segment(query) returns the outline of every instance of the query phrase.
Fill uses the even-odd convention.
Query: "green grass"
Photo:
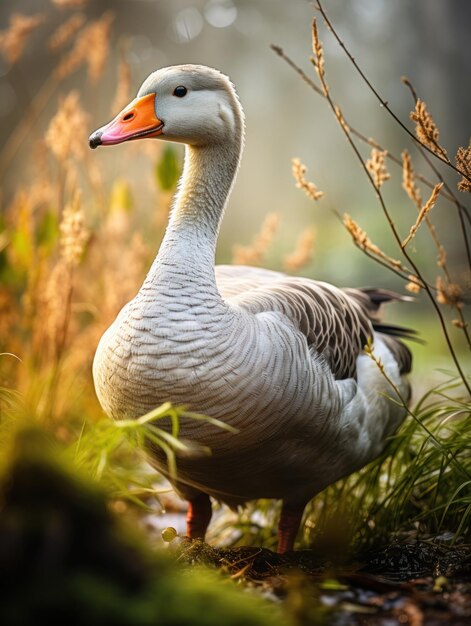
[[[314,547],[321,552],[338,551],[343,558],[357,554],[366,549],[389,541],[395,536],[412,531],[423,537],[438,535],[446,531],[453,533],[453,543],[470,540],[471,514],[471,403],[462,399],[463,392],[458,380],[449,379],[428,390],[415,404],[396,435],[392,437],[384,453],[361,471],[335,483],[314,499],[307,509],[304,528],[299,537],[301,547]],[[140,507],[146,507],[148,501],[158,496],[161,489],[158,476],[146,462],[145,442],[150,441],[163,449],[167,456],[170,474],[178,475],[178,453],[189,445],[178,440],[179,420],[182,414],[197,419],[208,419],[166,404],[136,421],[126,420],[114,422],[108,419],[84,422],[82,429],[74,434],[71,442],[61,447],[65,463],[90,477],[105,488],[111,499],[123,499]],[[241,536],[240,543],[275,547],[278,504],[270,501],[250,503],[235,525]],[[20,412],[19,394],[3,391],[0,397],[2,403],[0,445],[5,448],[13,433],[26,424],[35,423],[33,418],[15,418]],[[222,536],[234,521],[223,518],[217,523]],[[159,426],[159,419],[171,420],[172,432],[168,432]],[[0,450],[0,457],[5,457],[5,450]]]
[[[418,537],[424,538],[435,537],[445,532],[453,534],[452,544],[471,541],[471,402],[462,399],[463,391],[459,382],[443,372],[446,381],[430,389],[416,401],[398,432],[392,437],[383,454],[360,471],[332,485],[312,500],[306,509],[305,523],[298,538],[298,548],[312,548],[329,559],[346,560],[357,557],[366,550],[384,545],[397,538]],[[241,513],[236,524],[240,537],[237,543],[276,548],[276,527],[279,505],[269,500],[249,504],[247,510]],[[223,519],[218,524],[221,535],[226,537],[231,523]]]
[[[321,537],[340,524],[334,520],[343,519],[340,530],[347,535],[350,550],[359,551],[391,540],[394,535],[415,531],[423,537],[437,535],[445,531],[453,532],[454,542],[468,541],[470,531],[471,487],[471,403],[460,399],[460,383],[450,380],[429,390],[419,399],[397,434],[393,437],[384,453],[360,472],[330,487],[311,505],[307,518],[314,520],[314,527],[307,526],[303,538],[306,543],[312,542],[316,535]]]

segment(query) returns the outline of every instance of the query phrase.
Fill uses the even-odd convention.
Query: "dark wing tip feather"
[[[413,329],[389,323],[383,323],[380,318],[380,308],[383,303],[398,301],[401,302],[412,302],[416,299],[410,296],[397,293],[389,290],[377,288],[362,288],[356,292],[361,293],[364,299],[366,297],[368,302],[367,307],[369,311],[370,319],[374,330],[382,334],[384,340],[394,355],[399,366],[401,374],[405,374],[411,372],[412,360],[412,355],[410,349],[400,340],[408,340],[423,344],[426,342],[417,336],[417,331]]]
[[[386,324],[377,322],[373,322],[373,328],[378,332],[403,339],[413,341],[420,344],[425,345],[426,341],[418,336],[418,331],[414,329],[392,324]]]
[[[416,301],[414,297],[398,293],[391,290],[382,289],[378,288],[362,288],[361,291],[367,295],[372,303],[378,307],[383,303],[388,302],[396,301],[407,302],[411,302]]]

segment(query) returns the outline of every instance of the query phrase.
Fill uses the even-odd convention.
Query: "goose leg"
[[[187,536],[193,539],[199,538],[204,540],[206,532],[212,516],[212,508],[209,496],[207,494],[201,493],[193,499],[189,501],[189,505],[186,518],[187,530]]]
[[[294,543],[298,532],[305,506],[305,504],[296,504],[283,502],[278,528],[278,553],[284,553],[294,549]]]

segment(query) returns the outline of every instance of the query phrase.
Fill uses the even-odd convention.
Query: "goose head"
[[[93,149],[101,145],[106,146],[143,138],[157,138],[198,147],[210,144],[232,143],[234,139],[243,137],[243,113],[233,85],[227,77],[215,69],[199,65],[179,65],[160,69],[149,75],[140,88],[136,98],[123,109],[112,121],[93,132],[89,139],[89,145]]]

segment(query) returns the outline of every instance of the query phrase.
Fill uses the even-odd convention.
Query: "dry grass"
[[[297,271],[304,268],[312,261],[314,253],[315,235],[315,231],[313,227],[307,227],[299,236],[295,247],[292,252],[284,256],[283,261],[283,266],[285,270],[290,272]]]
[[[137,231],[134,212],[126,198],[129,193],[127,184],[107,178],[90,160],[86,140],[91,118],[81,105],[87,95],[79,97],[78,91],[63,92],[62,80],[80,66],[86,63],[91,84],[99,79],[106,68],[111,37],[112,14],[106,13],[87,24],[82,14],[67,15],[48,43],[53,51],[62,55],[45,86],[24,116],[25,133],[12,130],[13,141],[4,146],[3,163],[9,163],[37,118],[59,90],[56,110],[49,122],[42,113],[41,122],[46,129],[43,137],[30,153],[32,159],[26,164],[32,173],[3,208],[4,218],[0,224],[1,326],[0,352],[15,354],[20,360],[0,356],[2,384],[21,391],[25,408],[41,422],[50,424],[66,440],[73,438],[83,422],[93,421],[102,417],[91,382],[91,361],[100,336],[127,300],[132,297],[149,264],[150,254],[141,234],[129,235],[129,231]],[[16,36],[15,61],[27,43],[27,35],[43,22],[38,18],[26,22],[13,19],[7,36],[3,33],[2,42],[12,42]],[[62,3],[74,9],[79,3]]]
[[[458,184],[458,189],[463,192],[471,192],[471,183],[469,179],[471,176],[471,143],[467,148],[459,147],[456,156],[456,163],[457,167],[463,171],[467,175],[467,179],[464,175],[461,179]]]
[[[114,16],[112,12],[108,11],[103,14],[100,18],[87,24],[78,34],[75,38],[73,47],[69,52],[62,60],[56,69],[56,76],[61,80],[65,78],[78,69],[81,65],[86,64],[89,78],[92,83],[96,83],[102,75],[108,58],[110,38],[110,31]]]
[[[57,160],[59,164],[71,159],[83,160],[87,149],[86,134],[86,130],[88,126],[89,117],[82,108],[80,104],[79,95],[78,91],[72,91],[66,96],[60,99],[58,110],[51,120],[44,139],[47,146]]]
[[[67,20],[61,24],[58,27],[51,36],[48,43],[49,49],[53,52],[57,52],[67,45],[76,33],[84,24],[86,17],[82,14],[74,14]]]
[[[388,255],[377,245],[372,242],[368,235],[349,214],[345,213],[343,217],[343,222],[346,229],[350,234],[355,245],[366,252],[383,261],[391,267],[397,270],[404,270],[403,266],[399,260],[395,259]]]
[[[415,131],[417,138],[432,151],[446,158],[446,150],[439,144],[439,130],[427,108],[426,103],[419,98],[416,103],[415,110],[411,112],[410,117],[416,124]]]
[[[7,62],[13,65],[20,59],[30,36],[44,21],[44,16],[38,14],[30,16],[17,13],[13,13],[10,19],[9,28],[0,33],[0,50]]]
[[[277,231],[279,226],[279,216],[274,213],[269,213],[265,218],[259,232],[254,238],[252,242],[249,246],[235,245],[233,251],[233,263],[243,265],[261,265]]]
[[[366,162],[366,166],[368,170],[372,175],[375,185],[378,189],[391,177],[387,170],[385,162],[387,155],[387,151],[381,151],[373,147],[370,158]]]
[[[428,214],[435,204],[437,200],[439,194],[443,186],[443,183],[437,183],[432,192],[429,198],[425,204],[420,208],[418,216],[415,222],[411,227],[407,236],[401,244],[404,249],[408,244],[415,236],[420,226],[426,217],[428,217]]]
[[[305,165],[301,162],[299,158],[294,158],[292,161],[292,173],[294,178],[296,182],[296,187],[304,191],[307,197],[315,201],[321,199],[324,195],[324,193],[318,189],[318,187],[312,182],[306,180],[305,176],[307,169]]]
[[[422,206],[422,199],[420,191],[416,183],[415,174],[412,163],[411,157],[408,151],[404,150],[401,155],[403,166],[403,180],[402,185],[404,189],[409,197],[420,211]]]

